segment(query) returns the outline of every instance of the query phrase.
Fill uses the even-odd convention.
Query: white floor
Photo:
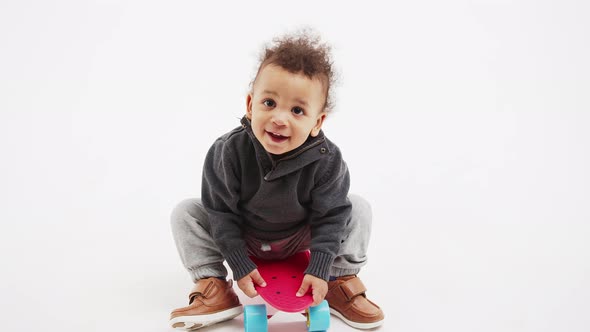
[[[374,203],[375,224],[369,263],[360,275],[367,287],[369,298],[384,308],[387,317],[382,331],[566,331],[585,332],[589,327],[590,293],[588,255],[589,226],[578,219],[555,221],[537,219],[504,221],[487,219],[483,213],[469,218],[441,210],[424,219],[424,211],[414,210],[403,215],[388,208],[388,200],[376,199]],[[80,214],[80,219],[69,219],[67,226],[37,221],[34,226],[23,224],[2,235],[3,268],[0,300],[3,313],[0,319],[5,331],[172,331],[167,325],[169,311],[186,304],[191,283],[177,256],[165,216],[154,216],[131,209],[115,211],[128,215],[115,225],[107,216],[113,212]],[[303,317],[296,314],[273,318],[270,322],[271,331],[301,331]],[[204,331],[240,331],[242,323],[239,317],[232,321],[208,328]],[[353,331],[334,317],[332,331]],[[528,211],[535,214],[547,210],[543,206]],[[144,202],[148,207],[158,203],[154,200]]]

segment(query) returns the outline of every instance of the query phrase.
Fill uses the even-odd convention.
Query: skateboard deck
[[[296,297],[297,291],[300,287],[304,276],[304,272],[308,265],[310,260],[310,253],[307,251],[300,252],[283,260],[265,260],[254,257],[251,257],[262,277],[267,283],[266,287],[255,286],[258,293],[268,304],[279,310],[286,312],[300,312],[310,307],[313,301],[311,289],[301,297]]]

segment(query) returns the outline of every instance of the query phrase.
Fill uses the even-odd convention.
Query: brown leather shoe
[[[219,322],[231,319],[242,313],[243,309],[235,292],[232,287],[233,285],[232,280],[224,281],[218,278],[212,277],[197,281],[189,296],[189,306],[177,309],[171,313],[170,326],[177,329],[194,330]]]
[[[328,302],[330,307],[330,312],[341,319],[350,326],[360,329],[368,329],[380,326],[384,320],[384,315],[379,306],[367,299],[365,294],[366,289],[362,282],[356,275],[340,277],[333,281],[328,281],[328,292],[325,298]]]

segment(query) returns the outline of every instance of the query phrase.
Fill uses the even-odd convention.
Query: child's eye
[[[294,107],[292,110],[292,112],[296,115],[302,115],[304,114],[304,110],[302,108],[298,107]]]
[[[263,104],[268,107],[273,107],[275,106],[275,102],[273,100],[269,99],[263,101]]]

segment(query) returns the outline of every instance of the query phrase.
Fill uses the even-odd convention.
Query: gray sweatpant
[[[177,205],[171,216],[171,224],[173,236],[182,262],[189,272],[194,281],[207,277],[227,277],[228,273],[223,263],[224,259],[212,238],[207,213],[202,204],[200,199],[186,199]],[[330,275],[336,277],[358,273],[367,260],[366,253],[370,237],[372,217],[371,208],[368,202],[358,195],[350,195],[349,198],[352,204],[352,216],[351,221],[346,227],[344,240],[341,244],[339,252],[332,266]],[[269,259],[278,259],[287,257],[297,252],[308,249],[311,241],[309,227],[304,227],[298,232],[287,238],[267,243],[247,235],[245,239],[249,254],[257,257]]]

